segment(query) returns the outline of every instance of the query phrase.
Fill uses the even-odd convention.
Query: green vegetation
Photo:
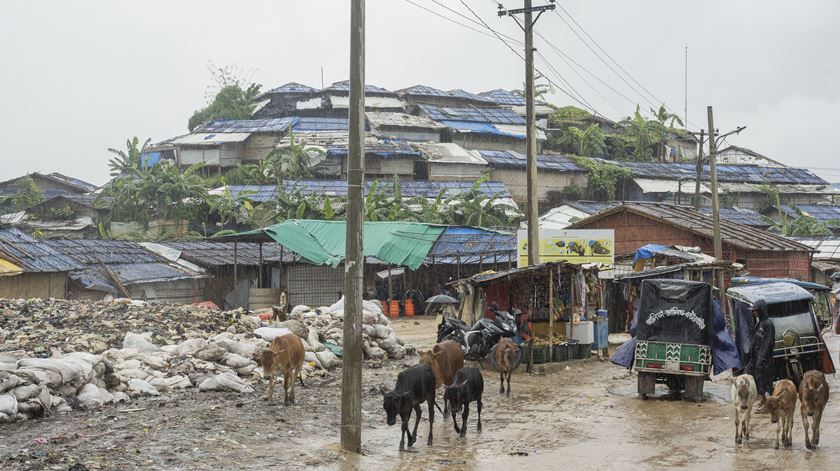
[[[831,227],[840,227],[840,220],[834,219],[829,220],[824,223],[819,221],[803,212],[798,207],[792,206],[796,213],[796,217],[792,218],[780,212],[779,223],[765,216],[764,220],[772,225],[769,230],[784,236],[816,236],[833,235]]]
[[[74,219],[76,213],[71,209],[69,205],[64,205],[63,207],[51,208],[49,210],[49,218],[53,220],[59,220],[63,221],[70,220]]]
[[[19,212],[44,202],[46,199],[44,192],[35,182],[31,177],[27,175],[19,180],[17,186],[18,190],[17,194],[5,197],[0,197],[0,208],[5,212]]]
[[[584,158],[576,158],[575,160],[578,165],[587,169],[588,177],[587,198],[599,201],[610,201],[616,199],[616,194],[617,184],[620,179],[623,182],[633,176],[633,172],[628,169],[612,164]]]
[[[224,119],[249,119],[257,105],[257,98],[260,94],[261,84],[249,83],[243,79],[234,67],[215,67],[211,64],[211,74],[218,89],[212,101],[205,107],[195,111],[188,121],[188,128],[191,132],[205,122]]]
[[[108,162],[112,178],[135,173],[141,169],[142,165],[142,155],[152,140],[148,139],[141,145],[137,136],[126,140],[126,151],[119,150],[114,148],[108,148],[109,152],[116,156],[112,158]]]

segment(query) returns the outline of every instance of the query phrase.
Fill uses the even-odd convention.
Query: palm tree
[[[651,115],[652,113],[658,122],[664,126],[665,126],[666,122],[670,121],[667,127],[673,130],[675,122],[681,127],[685,126],[683,120],[676,114],[672,113],[662,104],[657,111],[656,109],[650,108]]]
[[[574,149],[574,153],[580,156],[596,156],[601,155],[606,151],[605,136],[603,131],[597,123],[593,123],[586,129],[582,130],[574,126],[570,126],[561,138],[562,143],[569,146]]]
[[[117,177],[138,172],[142,167],[142,155],[145,151],[152,140],[148,139],[140,146],[139,140],[136,136],[126,141],[126,151],[119,150],[114,148],[108,148],[107,150],[116,156],[109,159],[108,164],[111,170],[110,176]]]
[[[655,146],[661,142],[665,136],[665,126],[658,121],[645,119],[640,112],[640,107],[637,105],[634,115],[623,120],[618,123],[625,130],[632,140],[633,144],[633,154],[634,160],[641,161],[651,160]]]

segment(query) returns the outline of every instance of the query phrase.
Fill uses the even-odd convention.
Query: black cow
[[[469,413],[469,403],[473,401],[477,402],[478,420],[477,431],[481,432],[481,421],[482,399],[484,384],[483,378],[479,369],[474,367],[464,367],[458,371],[451,386],[445,386],[444,401],[447,401],[452,415],[455,431],[463,438],[466,434],[466,423]],[[462,423],[460,429],[457,423],[456,414],[461,411],[463,406]]]
[[[411,447],[417,439],[417,430],[422,413],[420,405],[424,402],[428,403],[430,429],[427,443],[432,446],[435,399],[435,378],[431,367],[423,364],[417,364],[399,373],[395,388],[389,392],[383,387],[379,388],[384,397],[384,408],[387,413],[387,425],[395,425],[397,413],[402,420],[402,426],[400,446],[400,451],[405,451],[405,435],[408,434],[408,446]],[[408,424],[410,420],[412,409],[416,412],[416,419],[413,432],[410,432]]]

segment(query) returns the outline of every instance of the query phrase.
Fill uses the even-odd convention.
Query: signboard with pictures
[[[611,266],[614,262],[614,229],[582,230],[541,229],[539,236],[540,240],[539,263],[566,261],[574,263],[599,263]],[[527,230],[521,228],[517,234],[518,260],[518,267],[528,266],[527,243]]]

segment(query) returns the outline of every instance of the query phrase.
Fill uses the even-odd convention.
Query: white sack
[[[123,345],[123,349],[129,349],[127,348],[135,349],[142,352],[151,353],[159,349],[155,345],[144,336],[139,334],[135,334],[131,332],[127,332],[124,338]]]
[[[242,393],[253,393],[255,389],[246,383],[236,375],[228,372],[225,372],[204,380],[199,386],[200,391],[236,391]]]
[[[76,403],[80,409],[93,410],[100,408],[103,405],[107,403],[113,402],[113,396],[106,390],[98,387],[89,383],[83,386],[76,395]]]
[[[284,335],[292,333],[291,329],[280,327],[281,328],[265,327],[260,327],[254,331],[254,334],[257,335],[266,341],[270,342],[274,340],[274,338]]]
[[[128,382],[129,389],[134,393],[140,395],[145,395],[158,396],[159,392],[151,385],[147,382],[141,379],[132,378]]]

